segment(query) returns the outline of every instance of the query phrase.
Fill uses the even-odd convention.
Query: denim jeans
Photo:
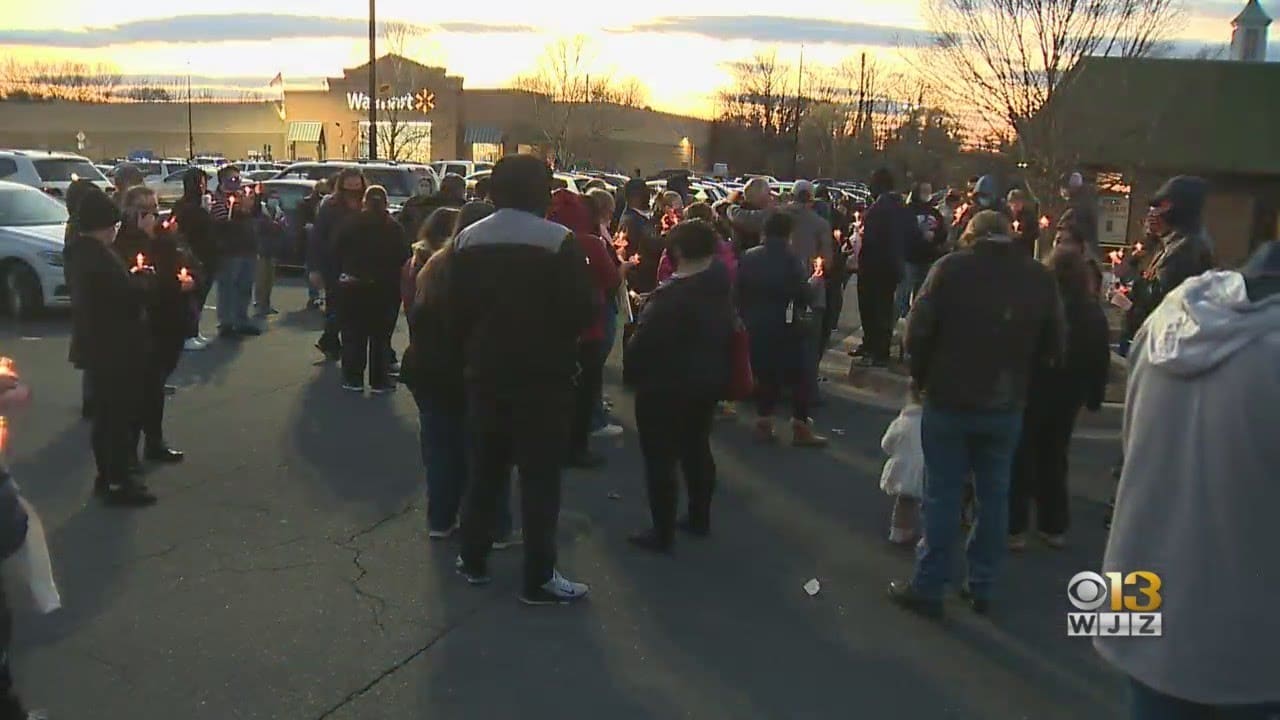
[[[899,284],[895,296],[895,303],[897,311],[896,318],[904,318],[908,316],[914,295],[919,291],[928,272],[929,266],[911,263],[907,263],[904,268],[903,280]]]
[[[619,310],[616,302],[606,301],[604,308],[604,337],[601,349],[602,355],[602,363],[606,362],[611,353],[616,340],[618,329]],[[591,431],[599,430],[609,424],[610,419],[603,405],[603,386],[595,403],[590,426]]]
[[[1130,720],[1280,720],[1280,701],[1255,705],[1210,706],[1200,704],[1163,694],[1146,686],[1130,677]]]
[[[922,510],[923,514],[924,540],[917,546],[917,558],[912,586],[925,598],[940,599],[953,567],[952,550],[960,528],[962,500],[966,483],[973,477],[978,508],[967,546],[968,586],[975,596],[987,599],[1006,551],[1009,514],[1008,495],[1014,455],[1021,429],[1022,415],[1021,411],[969,412],[945,410],[925,404],[921,429],[926,476]]]
[[[250,325],[249,312],[254,286],[257,257],[252,255],[222,257],[217,277],[218,303],[217,312],[219,327],[225,329],[241,328]]]
[[[457,524],[467,478],[467,439],[464,427],[464,418],[459,414],[441,411],[428,400],[419,398],[420,422],[420,443],[422,459],[426,473],[428,530],[447,530]],[[499,495],[494,538],[506,538],[512,531],[509,482],[506,490]]]

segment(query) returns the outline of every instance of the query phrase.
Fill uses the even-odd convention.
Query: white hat
[[[810,181],[801,179],[795,182],[792,189],[792,194],[797,197],[804,197],[812,199],[815,193],[814,186]]]

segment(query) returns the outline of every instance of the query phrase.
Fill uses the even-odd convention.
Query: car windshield
[[[399,170],[376,168],[365,168],[364,173],[370,185],[380,185],[385,188],[389,196],[396,197],[408,197],[412,195],[412,190],[406,186],[407,173]]]
[[[34,159],[33,164],[42,181],[49,182],[70,182],[76,179],[85,179],[94,181],[105,180],[101,172],[88,161],[83,159],[68,158]]]
[[[38,190],[25,186],[0,188],[0,227],[55,225],[67,223],[68,213],[64,205]]]

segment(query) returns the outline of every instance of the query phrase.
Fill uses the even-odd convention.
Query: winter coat
[[[918,233],[914,215],[907,210],[900,197],[894,193],[883,193],[867,210],[864,216],[862,240],[859,253],[858,266],[860,275],[874,274],[895,283],[900,281],[904,273],[905,254],[911,238]]]
[[[260,198],[256,195],[249,196],[239,192],[232,196],[220,192],[214,194],[210,215],[212,219],[211,236],[218,256],[223,257],[251,255],[258,255],[258,221],[262,214]]]
[[[118,255],[95,238],[79,235],[66,245],[64,254],[65,270],[68,282],[76,288],[76,301],[72,307],[71,354],[77,367],[90,372],[127,373],[141,367],[150,346],[150,336],[145,309],[147,298],[144,278],[131,277],[128,268]]]
[[[881,448],[889,456],[882,469],[880,487],[886,494],[916,498],[923,497],[925,466],[922,444],[922,406],[913,403],[906,405],[897,417],[891,422],[881,440]]]
[[[339,275],[346,275],[354,280],[347,284],[348,289],[361,291],[378,300],[394,306],[400,298],[400,272],[411,253],[401,226],[386,212],[363,211],[344,225],[338,234],[335,246],[335,266]]]
[[[173,209],[173,216],[177,223],[179,229],[195,256],[210,274],[216,269],[217,249],[213,233],[213,223],[211,213],[203,206],[205,195],[200,192],[200,178],[204,176],[204,171],[193,167],[183,177],[184,193]]]
[[[1032,368],[1028,404],[1058,407],[1084,407],[1092,411],[1099,410],[1104,399],[1110,371],[1110,331],[1107,319],[1095,295],[1068,294],[1060,289],[1064,312],[1065,330],[1064,354],[1059,362],[1051,365],[1037,365]]]
[[[1275,618],[1275,599],[1280,596],[1280,563],[1262,549],[1275,527],[1276,508],[1280,506],[1280,447],[1271,431],[1280,421],[1280,293],[1251,297],[1242,274],[1219,270],[1186,280],[1166,296],[1133,341],[1122,435],[1125,460],[1102,571],[1127,574],[1141,569],[1159,574],[1163,638],[1096,637],[1095,647],[1112,666],[1158,692],[1204,705],[1245,705],[1280,701],[1280,627]],[[1141,601],[1140,584],[1125,591]]]
[[[906,262],[926,268],[946,252],[946,241],[947,235],[945,221],[936,208],[924,201],[917,201],[907,205],[907,211],[914,218],[918,232],[908,234],[910,244],[904,255]],[[933,232],[931,237],[927,232]]]
[[[321,274],[328,285],[336,283],[339,272],[335,259],[336,243],[344,225],[360,214],[360,209],[349,206],[339,192],[325,198],[319,205],[307,252],[307,256],[310,267]]]
[[[1063,352],[1063,311],[1054,280],[1046,268],[1016,248],[1009,237],[993,237],[947,255],[935,263],[916,296],[909,314],[905,345],[910,357],[910,373],[924,394],[926,405],[954,411],[1019,411],[1023,408],[1032,367],[1057,364]]]
[[[147,264],[155,269],[155,273],[147,278],[145,285],[146,311],[150,333],[157,345],[170,346],[185,339],[188,335],[191,323],[191,306],[178,278],[180,268],[186,267],[195,280],[199,280],[194,261],[179,247],[178,238],[174,232],[158,229],[155,237],[148,236],[135,228],[121,231],[112,248],[126,265],[132,265],[137,253],[145,255]]]
[[[727,215],[732,231],[732,242],[735,252],[740,256],[749,250],[761,244],[764,234],[764,223],[768,216],[773,213],[773,209],[759,209],[749,204],[728,207]]]
[[[716,249],[716,261],[723,265],[728,272],[730,283],[734,284],[736,280],[737,267],[738,261],[731,244],[723,240],[718,242]],[[660,283],[670,278],[678,270],[675,261],[669,249],[663,251],[658,270],[658,279]]]
[[[740,259],[736,289],[737,306],[749,336],[753,371],[762,382],[779,384],[804,367],[804,316],[808,309],[810,297],[806,268],[790,249],[787,237],[775,237],[746,252]]]
[[[713,262],[707,269],[689,276],[675,275],[654,291],[645,306],[624,348],[623,363],[625,384],[639,392],[653,392],[722,397],[728,387],[730,367],[730,338],[736,323],[732,304],[728,271],[719,263]]]
[[[791,215],[793,222],[793,228],[789,241],[793,253],[807,264],[811,264],[814,258],[821,257],[825,267],[831,267],[834,255],[834,239],[831,224],[807,204],[793,203],[785,207],[783,211]]]
[[[631,291],[641,294],[646,294],[654,290],[658,283],[657,273],[662,253],[665,249],[665,244],[658,231],[655,219],[648,217],[633,209],[629,208],[623,212],[619,224],[619,234],[625,235],[626,239],[624,254],[628,259],[637,255],[641,258],[639,263],[626,270],[626,280]]]
[[[552,193],[552,201],[548,219],[563,226],[573,234],[584,256],[593,281],[595,305],[602,310],[607,299],[615,295],[621,282],[621,276],[614,257],[598,234],[597,225],[592,219],[584,197],[566,189],[559,189]],[[596,312],[595,321],[582,333],[581,340],[585,342],[598,342],[604,340],[604,312]]]

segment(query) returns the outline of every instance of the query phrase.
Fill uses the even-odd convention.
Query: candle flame
[[[14,368],[14,364],[12,359],[8,357],[0,357],[0,377],[12,377],[16,376],[16,372]]]
[[[1020,221],[1015,220],[1012,224],[1012,229],[1015,234],[1020,233]]]
[[[1112,265],[1118,265],[1122,263],[1124,259],[1124,251],[1117,249],[1112,251],[1107,255]]]
[[[842,234],[841,230],[837,228],[833,230],[833,236],[838,243],[842,238]]]
[[[176,218],[171,214],[165,221],[162,225],[163,230],[169,230],[176,227],[177,223]]]
[[[824,277],[824,259],[820,256],[814,258],[813,265],[813,274],[820,277]]]
[[[969,208],[970,207],[968,203],[964,203],[956,208],[953,215],[953,224],[960,223],[963,219]]]
[[[1141,253],[1143,250],[1143,242],[1137,242],[1134,246],[1135,253]]]
[[[179,271],[177,276],[180,282],[185,282],[191,279],[191,275],[189,273],[188,268],[182,267]]]
[[[143,253],[139,252],[135,258],[136,268],[141,269],[145,267],[145,257]]]
[[[1050,227],[1050,220],[1048,216],[1041,216],[1039,223],[1041,229],[1046,229]]]

